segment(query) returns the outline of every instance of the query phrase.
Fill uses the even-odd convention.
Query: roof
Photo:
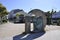
[[[8,18],[12,18],[16,16],[16,13],[23,11],[24,12],[23,10],[19,9],[13,9],[15,10],[11,10],[8,15]]]
[[[10,13],[16,13],[24,10],[18,9],[13,9],[15,10],[11,10]]]

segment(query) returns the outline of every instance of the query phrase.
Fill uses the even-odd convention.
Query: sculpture
[[[31,26],[30,25],[31,24],[31,20],[32,20],[33,24],[34,27],[32,32],[41,32],[44,31],[44,29],[46,25],[46,16],[45,16],[44,12],[38,9],[34,9],[29,12],[27,15],[25,14],[25,16],[24,16],[25,19],[24,20],[25,20],[25,32],[24,33],[26,34],[31,32],[31,28],[30,28]],[[22,12],[24,14],[25,12]],[[32,18],[32,16],[34,17]],[[34,15],[34,16],[33,16]]]

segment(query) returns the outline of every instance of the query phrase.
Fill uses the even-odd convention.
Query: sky
[[[6,7],[8,11],[10,11],[14,9],[22,9],[27,12],[28,12],[33,9],[39,9],[46,12],[47,11],[51,11],[53,9],[59,11],[60,9],[60,0],[0,0],[0,4],[1,3]]]

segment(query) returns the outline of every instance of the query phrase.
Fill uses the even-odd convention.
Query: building
[[[52,15],[52,20],[53,24],[56,23],[54,24],[60,25],[60,11],[58,12],[57,12],[53,14]]]
[[[27,13],[22,10],[18,9],[13,9],[15,10],[11,10],[8,15],[8,18],[10,22],[23,22],[24,16],[29,15]]]

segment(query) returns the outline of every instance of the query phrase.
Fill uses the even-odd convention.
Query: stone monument
[[[25,34],[30,33],[30,28],[31,30],[30,26],[31,28],[30,22],[31,24],[30,19],[31,21],[30,16],[25,16],[25,33],[24,31]]]
[[[42,11],[38,9],[33,9],[35,10],[31,10],[29,13],[29,14],[34,15],[35,15],[33,19],[32,19],[34,27],[33,30],[33,32],[40,32],[44,31],[44,29],[46,25],[46,17],[43,11]]]
[[[33,23],[33,25],[34,27],[32,32],[41,32],[44,31],[44,29],[46,25],[46,16],[45,16],[45,13],[42,11],[38,9],[34,9],[29,12],[28,14],[24,12],[22,12],[22,14],[24,14],[24,18],[25,18],[25,32],[23,32],[27,34],[27,33],[30,33],[31,32],[31,28],[30,28],[31,26],[30,24],[31,24],[31,19]],[[13,19],[14,19],[14,17],[17,15],[14,15],[14,13],[9,13],[8,18],[9,18],[9,20],[11,20],[12,21],[13,20],[14,21]],[[21,13],[21,9],[19,13]],[[34,16],[33,16],[34,15]],[[32,18],[33,17],[33,18]]]

